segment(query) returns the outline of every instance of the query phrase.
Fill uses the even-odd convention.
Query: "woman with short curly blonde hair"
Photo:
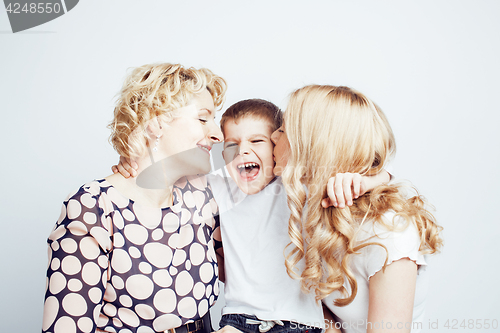
[[[146,148],[148,136],[145,130],[147,123],[153,118],[161,116],[166,123],[178,115],[178,110],[189,102],[194,95],[206,90],[211,94],[216,108],[221,108],[226,90],[226,81],[207,69],[186,68],[179,64],[162,63],[164,64],[150,64],[135,68],[131,72],[123,84],[114,112],[114,120],[108,125],[112,131],[110,142],[121,157],[135,158],[142,154]]]
[[[179,64],[149,64],[134,69],[127,78],[119,97],[110,126],[112,132],[110,140],[119,154],[135,160],[139,165],[137,179],[115,174],[88,182],[75,191],[64,201],[61,215],[48,239],[49,259],[42,331],[55,333],[78,332],[185,332],[212,333],[209,310],[216,300],[219,292],[218,268],[214,245],[215,239],[220,240],[217,220],[218,208],[204,175],[210,171],[210,151],[213,144],[222,141],[222,134],[215,121],[216,109],[221,106],[226,89],[225,80],[206,69],[185,68]]]
[[[407,197],[399,185],[382,185],[356,199],[351,207],[340,209],[333,207],[322,209],[321,202],[326,195],[324,187],[316,184],[325,184],[331,175],[347,172],[373,176],[382,170],[395,150],[394,135],[384,114],[370,99],[355,90],[345,87],[311,85],[301,88],[292,93],[285,115],[284,126],[273,134],[275,145],[276,171],[281,173],[286,190],[290,209],[289,232],[292,241],[286,262],[290,276],[300,279],[304,290],[316,292],[316,299],[321,301],[340,318],[339,326],[344,323],[356,323],[354,327],[343,327],[346,332],[370,332],[384,322],[396,329],[397,323],[404,323],[401,331],[410,331],[411,323],[422,319],[425,290],[425,255],[437,252],[443,243],[439,235],[441,227],[437,225],[421,196]]]

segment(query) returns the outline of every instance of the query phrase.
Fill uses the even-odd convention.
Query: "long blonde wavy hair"
[[[216,108],[221,108],[227,87],[225,80],[206,69],[186,68],[179,64],[162,63],[145,65],[133,69],[127,77],[119,94],[114,111],[114,118],[108,126],[111,130],[110,141],[117,152],[124,157],[137,157],[144,153],[148,143],[148,136],[145,130],[147,123],[156,116],[167,123],[177,116],[176,110],[188,104],[195,94],[207,89],[211,94]]]
[[[331,176],[344,172],[358,173],[369,176],[379,173],[384,167],[388,159],[395,151],[395,139],[390,126],[383,112],[370,100],[361,93],[346,87],[311,85],[292,92],[285,116],[284,125],[290,146],[288,162],[282,173],[283,182],[286,189],[291,215],[289,222],[289,233],[291,241],[286,260],[287,271],[290,276],[301,280],[302,288],[306,291],[315,291],[317,301],[338,290],[344,295],[334,303],[338,306],[344,306],[352,302],[357,292],[357,282],[349,266],[350,258],[363,247],[377,244],[373,242],[360,243],[356,241],[356,233],[364,220],[387,225],[381,216],[390,209],[399,216],[416,225],[420,235],[420,252],[425,253],[434,253],[441,247],[442,241],[438,234],[442,228],[437,225],[433,216],[426,208],[424,199],[419,195],[409,198],[403,194],[401,188],[395,185],[382,185],[356,199],[352,207],[341,209],[333,207],[323,209],[320,202],[326,195],[326,184]],[[305,267],[301,272],[296,265],[304,258]],[[344,287],[344,281],[349,282],[351,293]]]

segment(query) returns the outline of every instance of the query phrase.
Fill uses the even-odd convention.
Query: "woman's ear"
[[[149,120],[147,125],[146,128],[147,133],[150,138],[151,139],[155,139],[160,138],[163,134],[162,129],[163,127],[161,119],[157,116]]]
[[[162,125],[161,121],[158,116],[153,118],[148,122],[148,123],[146,127],[147,139],[147,143],[148,147],[152,148],[152,152],[157,152],[159,148],[160,140],[161,137],[163,136]]]

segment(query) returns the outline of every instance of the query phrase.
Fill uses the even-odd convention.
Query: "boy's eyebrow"
[[[261,133],[257,133],[255,134],[254,134],[250,136],[249,135],[249,139],[252,139],[261,137],[265,138],[269,138],[269,136]]]
[[[245,140],[251,141],[257,139],[263,138],[264,139],[270,139],[270,137],[264,134],[254,134],[246,138],[242,138]],[[231,142],[233,143],[237,143],[239,140],[234,139],[230,137],[224,137],[224,145],[227,143]]]

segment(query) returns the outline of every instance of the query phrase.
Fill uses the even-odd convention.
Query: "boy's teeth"
[[[246,163],[236,166],[241,169],[247,167],[256,167],[259,165],[256,163]]]

